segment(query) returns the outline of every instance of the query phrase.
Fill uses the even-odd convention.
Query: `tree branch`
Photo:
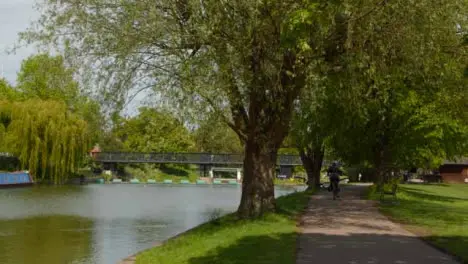
[[[358,17],[348,19],[345,23],[349,22],[350,21],[356,21],[362,19],[367,16],[369,15],[377,9],[381,7],[385,6],[388,1],[389,0],[383,0],[379,2],[369,10],[360,16]]]

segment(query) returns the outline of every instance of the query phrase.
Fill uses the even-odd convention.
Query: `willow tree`
[[[5,80],[4,79],[0,79],[0,100],[12,100],[16,99],[18,94],[16,90]],[[3,152],[7,152],[7,150],[5,144],[6,132],[6,128],[9,124],[11,121],[9,115],[5,114],[0,111],[0,153]]]
[[[275,208],[274,189],[273,181],[278,149],[289,130],[294,102],[305,88],[308,74],[323,60],[332,63],[346,47],[350,27],[365,22],[358,32],[374,36],[372,25],[380,17],[374,11],[382,8],[388,1],[308,1],[248,0],[226,1],[174,0],[92,0],[88,1],[62,0],[45,0],[41,10],[42,16],[36,28],[22,35],[25,40],[65,46],[66,57],[77,65],[83,65],[97,75],[85,79],[102,81],[103,92],[108,93],[119,99],[125,96],[130,87],[141,89],[149,87],[174,103],[177,110],[185,109],[215,112],[230,126],[245,144],[244,177],[241,201],[238,212],[241,217],[254,217]],[[421,15],[413,13],[404,23],[411,23]],[[402,10],[406,10],[403,0],[398,0]],[[424,6],[412,5],[412,9],[421,10]],[[362,20],[370,15],[375,21]]]
[[[6,121],[3,136],[3,143],[8,151],[18,157],[21,163],[23,168],[28,169],[36,181],[49,180],[56,184],[63,183],[71,173],[75,172],[80,165],[87,151],[88,144],[87,139],[87,123],[69,112],[65,104],[61,102],[51,101],[44,101],[35,99],[20,102],[4,101],[0,101],[0,115]]]
[[[109,92],[119,98],[126,94],[128,87],[146,88],[150,87],[175,104],[175,109],[188,109],[214,112],[235,131],[237,135],[245,144],[244,176],[242,197],[238,212],[241,217],[254,217],[275,208],[274,187],[273,183],[278,149],[288,132],[294,101],[304,87],[304,80],[310,65],[322,57],[322,45],[325,39],[334,34],[333,24],[335,3],[327,1],[323,3],[311,3],[307,1],[217,1],[173,0],[169,1],[97,0],[83,2],[47,0],[42,7],[42,17],[38,22],[40,30],[27,32],[22,36],[28,40],[38,40],[47,44],[64,44],[67,58],[78,64],[85,65],[98,74],[94,80],[103,82],[104,92]]]
[[[94,144],[99,140],[102,127],[101,112],[100,106],[97,101],[87,94],[85,90],[79,84],[77,80],[77,73],[74,68],[67,64],[64,58],[60,55],[53,56],[46,53],[41,53],[30,56],[22,61],[21,67],[18,73],[17,82],[15,89],[21,99],[30,99],[35,98],[45,100],[61,101],[65,103],[68,110],[81,117],[88,122],[88,126],[90,139]]]

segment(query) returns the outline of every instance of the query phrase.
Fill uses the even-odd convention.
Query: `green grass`
[[[274,180],[274,184],[279,186],[290,185],[294,186],[297,185],[305,185],[305,182],[303,180],[299,179],[292,178],[288,179],[283,179],[275,178]]]
[[[163,167],[159,168],[155,168],[152,166],[145,165],[147,166],[134,167],[128,166],[125,169],[131,176],[136,178],[142,182],[145,182],[149,179],[154,179],[159,182],[166,180],[171,180],[174,182],[179,182],[182,180],[188,180],[191,182],[195,182],[199,177],[197,168],[172,165],[167,165]]]
[[[445,184],[415,185],[400,185],[397,194],[399,203],[395,204],[385,203],[380,203],[380,210],[394,221],[399,222],[412,231],[439,248],[461,258],[464,262],[468,263],[468,185],[451,185]],[[373,185],[369,193],[369,198],[374,199],[379,199]]]
[[[178,237],[169,240],[162,245],[143,252],[137,256],[136,264],[154,264],[158,263],[171,264],[242,264],[246,263],[253,264],[295,264],[296,241],[297,235],[297,217],[307,204],[311,192],[297,192],[277,199],[278,212],[265,215],[262,219],[250,220],[238,220],[234,214],[228,215],[200,226]]]

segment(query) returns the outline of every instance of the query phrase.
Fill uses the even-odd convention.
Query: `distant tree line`
[[[126,148],[175,149],[196,147],[198,142],[211,142],[211,138],[232,138],[231,134],[208,131],[220,121],[232,130],[240,141],[245,154],[243,188],[238,214],[242,218],[256,217],[275,209],[274,183],[276,158],[286,139],[299,150],[312,183],[320,170],[321,161],[326,154],[350,163],[375,168],[375,182],[382,182],[388,168],[415,166],[437,166],[442,160],[466,154],[467,150],[467,39],[467,0],[435,1],[430,0],[414,1],[401,0],[301,1],[282,0],[240,1],[158,0],[154,1],[110,0],[77,1],[73,0],[45,0],[41,6],[42,16],[32,28],[21,34],[22,40],[62,48],[69,64],[79,69],[84,83],[95,85],[106,98],[112,98],[119,106],[134,86],[150,89],[156,96],[155,101],[167,100],[178,115],[195,117],[209,124],[199,124],[209,130],[191,143],[187,133],[163,111],[152,117],[154,110],[142,110],[139,117],[116,123],[113,140],[117,140]],[[158,137],[147,135],[135,138],[130,133],[144,131],[141,119],[167,123],[159,125],[182,139],[178,142],[171,137],[165,143]],[[159,134],[163,133],[159,126],[145,123]],[[205,146],[199,147],[208,150],[218,146]]]

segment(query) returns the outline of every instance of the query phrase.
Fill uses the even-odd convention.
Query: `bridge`
[[[181,164],[213,165],[242,165],[244,157],[240,154],[222,154],[200,153],[149,153],[127,152],[98,152],[93,154],[96,161],[104,163],[140,163]],[[302,162],[299,155],[278,155],[278,159],[277,164],[280,166],[302,166]]]
[[[214,171],[218,171],[220,166],[224,166],[237,167],[236,172],[238,180],[241,178],[241,166],[243,163],[244,156],[240,154],[223,154],[201,153],[150,153],[128,152],[92,152],[95,161],[102,163],[104,167],[112,170],[116,168],[115,165],[119,163],[147,163],[170,164],[190,164],[199,165],[200,169],[200,176],[204,177],[208,176],[213,178]],[[302,166],[302,162],[299,155],[278,155],[277,165],[279,166],[279,174],[290,177],[294,166]]]

